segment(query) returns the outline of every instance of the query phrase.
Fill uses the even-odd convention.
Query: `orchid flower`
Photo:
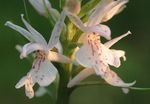
[[[131,83],[126,83],[113,71],[109,68],[109,65],[116,67],[119,67],[121,63],[120,60],[121,56],[124,60],[126,60],[125,56],[125,52],[122,50],[117,50],[111,49],[109,48],[121,39],[129,34],[131,34],[132,33],[128,32],[127,33],[109,41],[104,44],[100,43],[100,37],[97,35],[93,33],[94,34],[89,34],[84,37],[83,47],[82,45],[81,49],[80,47],[76,54],[76,59],[78,63],[85,67],[78,75],[69,82],[68,87],[71,87],[77,84],[84,79],[92,74],[96,73],[96,74],[100,76],[109,84],[113,86],[122,87],[123,87],[123,91],[126,93],[128,92],[127,87],[129,87],[135,84],[135,81]]]
[[[28,30],[25,29],[12,23],[13,22],[8,21],[5,25],[15,30],[20,33],[27,39],[30,41],[30,42],[24,45],[22,49],[20,47],[19,50],[21,53],[20,57],[22,58],[27,57],[30,53],[35,52],[35,59],[32,65],[32,66],[31,70],[27,73],[27,75],[22,78],[15,86],[17,89],[23,87],[25,84],[25,92],[27,97],[32,98],[34,95],[33,86],[37,83],[41,86],[47,86],[51,84],[55,79],[57,74],[58,73],[56,68],[54,66],[50,61],[54,61],[64,63],[68,63],[71,61],[66,56],[62,56],[64,55],[52,51],[52,50],[58,42],[62,29],[64,22],[66,16],[65,16],[64,12],[62,12],[60,18],[56,24],[55,25],[54,29],[53,29],[51,37],[48,43],[46,41],[43,36],[32,27],[23,17],[23,15],[21,16],[24,24]]]
[[[102,36],[106,38],[106,39],[110,39],[111,37],[111,32],[108,26],[100,24],[101,23],[105,21],[110,19],[113,16],[120,11],[120,9],[124,7],[124,4],[128,2],[128,0],[102,0],[98,6],[96,8],[94,12],[90,15],[89,19],[86,24],[83,24],[80,18],[66,10],[65,12],[71,21],[80,29],[84,32],[82,36],[81,34],[82,39],[83,45],[76,53],[76,61],[80,64],[86,68],[82,71],[74,78],[69,82],[68,87],[71,87],[75,85],[88,76],[94,73],[95,73],[100,76],[109,84],[113,86],[123,87],[123,90],[126,94],[128,91],[127,87],[129,87],[135,84],[135,81],[131,83],[125,83],[116,73],[111,70],[110,71],[109,65],[119,68],[118,67],[121,65],[120,58],[123,57],[125,61],[125,52],[121,50],[108,49],[111,47],[111,46],[124,37],[131,33],[129,32],[117,38],[111,40],[104,44],[103,45],[100,41],[100,36]],[[91,70],[93,71],[88,71]]]

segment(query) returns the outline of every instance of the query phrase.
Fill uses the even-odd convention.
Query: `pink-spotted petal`
[[[47,60],[46,60],[42,62],[41,62],[39,67],[36,69],[32,69],[30,72],[31,75],[34,82],[38,83],[40,86],[47,86],[51,84],[55,79],[58,72],[57,71],[57,70],[52,63]]]
[[[95,69],[100,71],[99,72],[98,74],[109,84],[113,86],[122,87],[124,88],[125,86],[125,88],[128,87],[132,86],[137,82],[135,81],[131,83],[126,83],[114,72],[110,69],[108,65],[102,62],[100,62],[97,66],[96,64],[94,68],[97,68]]]
[[[93,69],[90,69],[87,68],[83,69],[80,73],[79,71],[79,75],[78,73],[74,78],[70,80],[67,86],[69,88],[70,88],[78,84],[85,79],[91,75],[95,73]]]
[[[44,51],[42,50],[46,51],[46,47],[44,47],[40,44],[34,43],[28,43],[24,45],[22,51],[22,52],[20,56],[21,59],[25,57],[27,57],[27,55],[33,52],[39,50],[40,50]]]

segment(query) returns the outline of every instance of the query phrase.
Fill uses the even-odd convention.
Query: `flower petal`
[[[57,23],[56,23],[52,32],[52,34],[48,44],[49,48],[53,48],[59,41],[59,38],[64,25],[64,21],[66,16],[63,10],[61,13],[61,15]]]
[[[128,87],[132,86],[137,82],[135,81],[131,83],[125,83],[116,73],[111,70],[110,70],[109,66],[105,64],[102,62],[100,62],[100,63],[94,66],[94,68],[97,68],[94,70],[99,70],[99,73],[98,74],[109,84],[113,86],[122,87],[124,88],[125,86],[125,88]]]
[[[92,60],[92,54],[91,49],[87,46],[89,45],[83,45],[77,52],[75,58],[76,56],[76,61],[79,63],[83,66],[88,68],[92,68],[92,63],[93,65]]]
[[[44,47],[40,44],[34,43],[27,43],[27,44],[23,46],[22,52],[20,56],[21,59],[25,57],[28,57],[26,56],[34,51],[38,50],[42,50],[46,51],[46,47]]]
[[[42,15],[44,15],[45,17],[46,13],[46,9],[45,8],[46,8],[51,9],[52,7],[51,8],[51,3],[47,0],[29,0],[30,4],[34,7],[36,11]],[[44,3],[45,1],[46,6],[47,7],[45,7]]]
[[[45,61],[41,63],[39,67],[36,69],[32,69],[29,73],[31,74],[33,81],[38,83],[40,86],[47,86],[52,83],[55,79],[58,72],[57,71],[57,70],[52,63],[47,60],[45,60]]]
[[[118,0],[104,0],[100,1],[100,5],[99,3],[95,10],[91,15],[87,24],[87,26],[91,26],[96,25],[101,23],[103,18],[106,14],[107,13],[115,6],[118,4]]]
[[[128,35],[132,33],[129,31],[128,32],[120,36],[109,41],[104,44],[105,46],[109,48],[117,42]]]
[[[33,38],[34,36],[34,41],[35,39],[37,43],[40,43],[44,45],[45,47],[47,44],[47,43],[43,36],[32,27],[24,18],[24,16],[25,15],[21,14],[21,18],[24,24],[29,31],[32,35]]]
[[[130,0],[119,0],[121,1],[108,12],[107,13],[104,17],[103,16],[102,22],[105,22],[109,20],[115,15],[121,12],[126,6],[124,5]]]
[[[63,55],[56,52],[50,51],[49,50],[48,59],[48,60],[56,62],[65,63],[70,63],[71,61],[72,60],[67,57]]]
[[[94,74],[94,70],[92,69],[91,69],[85,68],[87,69],[83,69],[80,73],[79,71],[79,75],[78,73],[74,78],[70,80],[67,86],[69,88],[70,88],[78,84],[85,79],[91,75]]]
[[[125,57],[125,51],[119,50],[115,50],[111,49],[111,50],[106,47],[103,45],[101,45],[102,49],[102,53],[103,61],[105,61],[110,65],[114,66],[118,68],[121,64],[120,59],[122,57],[123,57],[125,61],[126,58]]]
[[[25,76],[22,78],[21,79],[15,86],[16,89],[18,89],[24,86],[27,80],[27,77]]]
[[[105,25],[100,24],[100,25],[89,27],[88,26],[87,31],[92,32],[99,33],[97,34],[104,37],[108,40],[112,39],[111,38],[111,31],[109,27]]]
[[[26,96],[30,99],[34,97],[34,93],[32,81],[32,77],[31,76],[27,76],[30,78],[28,78],[26,83],[25,86],[25,92]]]
[[[32,42],[35,42],[36,41],[30,32],[29,32],[25,29],[17,25],[16,25],[9,21],[8,21],[4,24],[7,26],[18,32],[22,35],[27,39]]]

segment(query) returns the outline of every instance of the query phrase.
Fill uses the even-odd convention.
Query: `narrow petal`
[[[53,48],[59,41],[59,38],[64,25],[64,21],[66,16],[63,10],[61,13],[61,15],[57,23],[56,23],[52,32],[52,34],[48,44],[49,48]]]
[[[34,97],[34,93],[33,86],[32,77],[30,76],[28,76],[27,81],[25,85],[25,92],[26,96],[30,99]]]
[[[32,42],[35,42],[36,41],[30,32],[29,32],[25,29],[17,25],[16,25],[9,21],[8,21],[4,24],[7,26],[18,32],[22,35],[27,39]]]
[[[47,60],[46,60],[44,61],[43,61],[37,69],[33,69],[29,72],[31,75],[34,82],[36,82],[41,86],[47,86],[52,83],[55,79],[58,72],[57,71],[57,70],[52,63]],[[38,64],[37,65],[38,67]]]
[[[46,8],[51,9],[52,7],[51,8],[51,3],[47,0],[29,0],[30,3],[35,9],[38,13],[45,16],[46,14],[46,9],[45,8]],[[45,7],[44,2],[45,2],[46,6],[47,7]]]
[[[24,19],[24,15],[22,13],[21,18],[24,24],[29,31],[32,35],[33,38],[34,36],[34,41],[35,39],[37,43],[40,43],[44,45],[45,47],[47,44],[47,43],[43,36],[37,31]]]
[[[120,2],[114,7],[103,17],[102,22],[105,22],[109,20],[115,15],[121,12],[126,6],[124,5],[130,0],[120,0]]]
[[[23,46],[22,52],[20,56],[21,59],[25,57],[27,57],[27,55],[37,50],[46,50],[46,47],[44,47],[40,44],[34,43],[27,43],[27,44]]]
[[[94,74],[94,70],[92,69],[91,69],[85,68],[87,69],[83,69],[80,73],[79,71],[79,75],[78,73],[74,78],[70,80],[67,86],[69,88],[70,88],[78,84],[85,79],[91,75]]]
[[[92,63],[93,65],[92,60],[92,53],[89,47],[87,46],[89,45],[83,45],[77,52],[75,56],[76,57],[76,61],[79,63],[83,66],[88,68],[92,68]]]
[[[128,32],[120,36],[109,41],[104,44],[105,46],[109,48],[117,42],[128,35],[132,33],[129,31]]]
[[[71,61],[72,60],[67,57],[63,55],[56,52],[50,51],[49,50],[48,59],[48,60],[56,62],[65,63],[70,63]]]
[[[25,76],[22,78],[21,79],[15,86],[16,89],[18,89],[24,86],[27,80],[27,77]]]
[[[100,5],[99,3],[95,10],[91,15],[90,17],[87,25],[90,26],[96,25],[101,23],[103,18],[106,14],[106,13],[112,9],[113,7],[117,5],[119,1],[117,0],[104,0],[100,1]]]
[[[110,70],[109,66],[102,62],[102,61],[98,64],[94,66],[96,67],[93,67],[97,69],[95,70],[99,70],[99,73],[98,74],[109,84],[113,86],[122,87],[126,87],[124,88],[132,86],[137,82],[135,81],[131,83],[125,83],[116,73],[111,70]]]
[[[21,53],[22,53],[23,50],[21,45],[16,45],[16,47],[15,47],[18,52]]]

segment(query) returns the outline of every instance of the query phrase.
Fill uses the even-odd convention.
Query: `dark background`
[[[120,14],[116,16],[107,23],[110,27],[112,31],[112,36],[115,37],[120,35],[130,30],[133,34],[129,36],[117,43],[113,48],[118,49],[122,49],[126,51],[127,61],[122,63],[121,67],[117,69],[113,68],[119,75],[123,79],[127,82],[132,82],[130,81],[136,80],[137,82],[135,86],[142,87],[150,87],[150,45],[150,0],[130,0],[126,9]],[[15,45],[19,43],[22,44],[26,42],[26,40],[16,32],[4,26],[4,23],[9,20],[19,25],[23,26],[20,18],[20,14],[24,12],[23,0],[0,0],[0,104],[51,104],[51,101],[48,95],[46,95],[40,98],[34,98],[30,100],[25,96],[24,91],[24,87],[18,90],[14,87],[18,80],[29,71],[30,67],[30,63],[26,60],[19,60],[19,53],[14,49]],[[71,104],[144,104],[150,104],[150,91],[141,91],[131,90],[129,94],[125,95],[119,88],[112,87],[110,86],[97,85],[93,86],[89,86],[81,87],[74,91],[71,97]],[[46,19],[38,15],[34,10],[28,2],[27,7],[30,20],[31,24],[46,37],[49,37],[50,31],[51,31]],[[53,7],[58,7],[54,6],[56,5],[58,0],[51,0],[53,3]]]

